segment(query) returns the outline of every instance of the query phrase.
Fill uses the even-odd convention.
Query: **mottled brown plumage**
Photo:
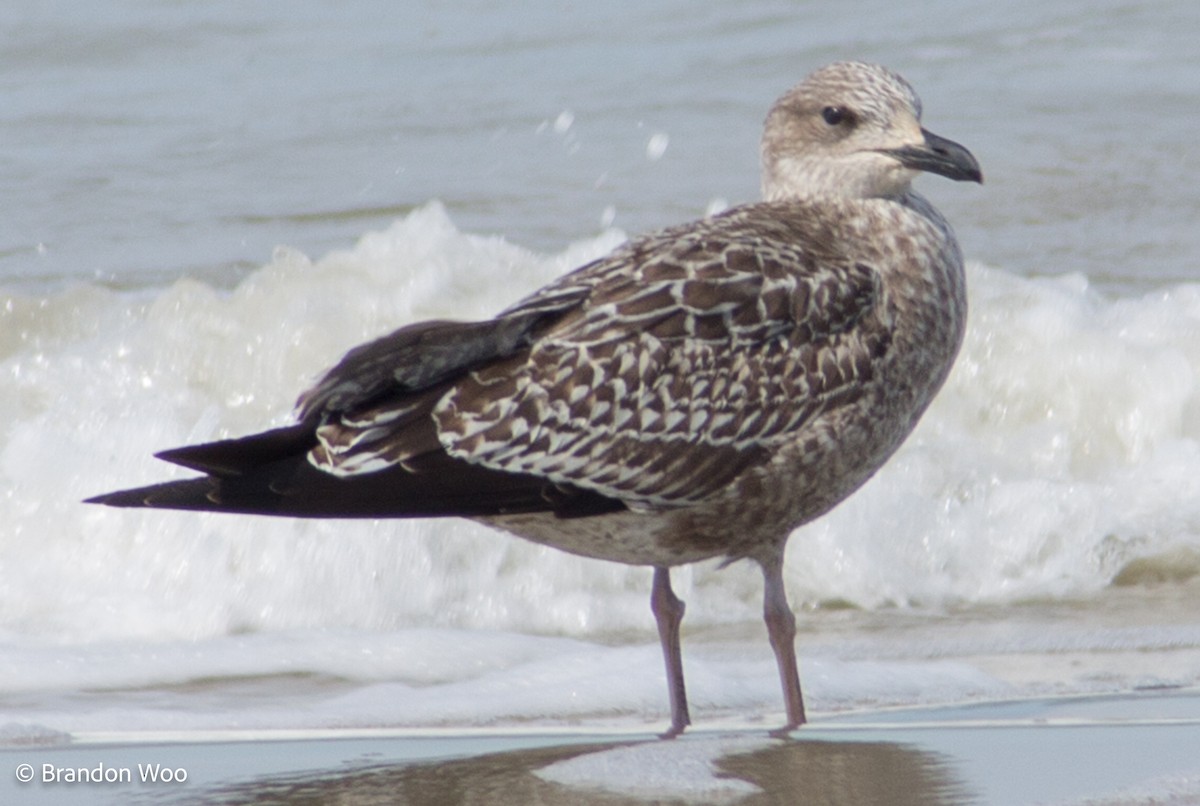
[[[469,516],[534,541],[584,556],[655,567],[652,601],[667,666],[674,736],[689,724],[678,637],[684,607],[670,589],[669,567],[710,558],[753,559],[765,570],[764,614],[779,666],[789,729],[805,721],[793,646],[794,620],[783,592],[783,548],[792,529],[825,513],[866,481],[905,439],[946,377],[961,340],[966,315],[961,255],[948,224],[908,183],[922,169],[960,180],[981,181],[978,165],[966,150],[919,127],[920,103],[906,81],[880,67],[840,62],[824,68],[783,96],[768,114],[763,141],[763,202],[639,238],[552,283],[487,322],[419,322],[354,350],[299,399],[297,425],[245,438],[178,449],[159,455],[207,474],[202,478],[100,496],[106,504],[320,517]]]

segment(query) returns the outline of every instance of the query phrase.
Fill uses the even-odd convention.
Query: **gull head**
[[[921,126],[921,102],[906,80],[883,67],[859,62],[838,62],[817,70],[777,100],[766,118],[762,143],[763,197],[769,201],[818,196],[835,196],[847,198],[898,198],[908,194],[913,177],[924,170],[956,180],[982,182],[981,168],[973,156],[965,147],[929,132]]]

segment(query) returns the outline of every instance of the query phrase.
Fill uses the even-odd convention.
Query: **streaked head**
[[[982,181],[980,166],[968,150],[960,145],[928,132],[920,126],[921,102],[906,80],[883,67],[858,62],[838,62],[817,70],[777,100],[767,116],[762,143],[763,195],[768,200],[827,195],[857,198],[898,197],[908,192],[912,179],[923,170],[957,180]]]

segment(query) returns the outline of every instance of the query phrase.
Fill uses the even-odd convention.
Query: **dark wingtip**
[[[154,458],[173,464],[204,473],[214,472],[213,462],[207,461],[205,455],[208,451],[210,444],[196,446],[186,446],[159,451],[153,454]]]
[[[218,509],[209,496],[213,490],[214,481],[209,477],[201,477],[106,493],[85,499],[82,503],[124,508],[144,508],[198,510],[204,511]]]
[[[158,459],[209,475],[226,478],[244,475],[263,465],[304,454],[317,442],[314,435],[315,423],[301,422],[244,437],[167,449],[154,454]]]
[[[119,491],[98,495],[85,499],[80,503],[102,505],[114,507],[144,507],[148,505],[142,490],[137,489]]]

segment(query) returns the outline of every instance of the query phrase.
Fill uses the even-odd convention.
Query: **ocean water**
[[[63,5],[20,3],[0,21],[1,129],[0,322],[0,722],[13,735],[133,730],[663,722],[667,703],[648,600],[650,571],[568,557],[461,521],[338,523],[116,511],[77,503],[98,492],[176,477],[153,451],[286,423],[295,395],[352,345],[419,318],[487,316],[551,278],[609,250],[629,235],[756,197],[758,127],[771,99],[820,63],[847,56],[878,60],[905,73],[924,97],[928,127],[973,148],[988,178],[982,189],[925,177],[920,185],[956,225],[969,265],[971,316],[965,348],[946,387],[904,449],[857,496],[791,538],[785,579],[801,618],[801,672],[814,710],[1200,684],[1200,304],[1196,129],[1200,11],[1191,3],[1019,3],[983,11],[935,1],[916,11],[890,3],[693,5],[563,4],[519,13],[489,4],[305,3],[264,9],[229,3]],[[777,720],[783,705],[760,617],[762,584],[754,567],[701,564],[674,573],[688,608],[684,650],[694,717]]]

